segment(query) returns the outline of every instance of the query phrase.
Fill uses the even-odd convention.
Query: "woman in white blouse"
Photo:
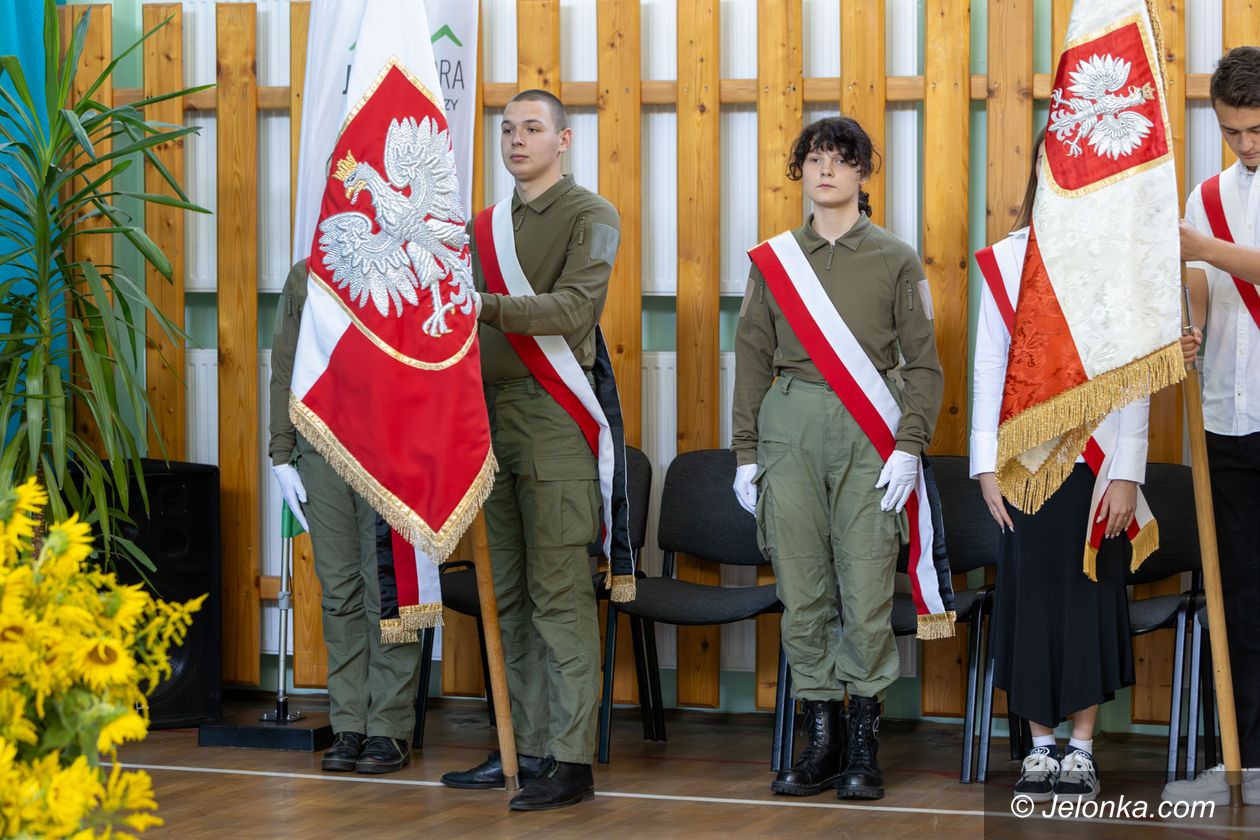
[[[1010,341],[1009,324],[1013,318],[1035,196],[1038,167],[1035,162],[1016,229],[1007,239],[976,255],[985,279],[975,345],[970,469],[1001,532],[994,626],[995,685],[1007,692],[1010,712],[1029,721],[1034,743],[1014,790],[1039,802],[1058,796],[1093,799],[1099,790],[1092,740],[1099,705],[1134,680],[1125,583],[1130,548],[1126,531],[1135,514],[1138,485],[1144,480],[1147,445],[1149,398],[1130,404],[1110,417],[1109,459],[1099,480],[1110,480],[1098,510],[1105,534],[1096,559],[1096,582],[1082,573],[1082,549],[1085,544],[1096,477],[1082,458],[1060,488],[1031,516],[1020,511],[1003,498],[995,477],[997,434]],[[1060,756],[1053,730],[1067,718],[1072,720],[1071,738]]]

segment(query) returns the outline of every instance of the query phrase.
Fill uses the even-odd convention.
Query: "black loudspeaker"
[[[128,513],[136,525],[122,524],[121,531],[147,554],[157,570],[146,574],[154,592],[165,600],[186,601],[208,593],[182,645],[169,651],[171,674],[150,694],[151,729],[187,727],[222,717],[222,681],[219,469],[211,465],[144,460],[142,464],[149,505],[146,513],[138,487],[132,482]],[[124,561],[118,563],[118,577],[130,584],[143,581],[138,571]]]

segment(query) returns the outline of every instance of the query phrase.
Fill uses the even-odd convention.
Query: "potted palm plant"
[[[35,475],[48,492],[50,517],[61,522],[74,510],[98,532],[106,558],[123,557],[152,570],[140,549],[119,532],[133,484],[144,494],[141,464],[148,425],[155,422],[142,377],[141,360],[147,313],[175,340],[183,340],[182,332],[151,302],[143,282],[118,264],[97,264],[83,256],[88,237],[111,236],[171,283],[171,262],[145,233],[142,223],[120,208],[159,203],[194,212],[208,212],[192,203],[153,151],[160,144],[176,141],[197,129],[145,119],[147,105],[204,89],[194,88],[106,107],[96,94],[111,85],[115,67],[157,30],[150,31],[125,50],[86,86],[75,84],[91,11],[82,13],[63,44],[55,2],[45,0],[43,32],[47,71],[43,90],[32,89],[16,56],[0,57],[0,272],[0,428],[5,432],[0,458],[0,483],[9,486]],[[128,190],[117,177],[142,162],[152,166],[171,188],[171,196]]]

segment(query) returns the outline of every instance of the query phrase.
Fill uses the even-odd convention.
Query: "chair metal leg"
[[[607,610],[603,661],[602,690],[599,711],[598,734],[598,763],[605,764],[609,763],[612,700],[615,665],[615,654],[617,627],[617,611],[610,601]]]
[[[789,667],[786,678],[784,717],[782,721],[783,727],[781,762],[781,770],[793,766],[795,755],[795,742],[797,726],[797,710],[798,704],[792,693],[792,682],[791,673]]]
[[[424,733],[427,710],[428,692],[432,668],[433,651],[436,629],[431,627],[423,629],[421,636],[420,668],[417,692],[415,703],[415,720],[413,732],[412,746],[415,750],[423,748]]]
[[[968,784],[972,782],[973,744],[975,725],[976,699],[978,694],[979,662],[981,642],[981,627],[984,615],[983,600],[976,606],[971,619],[968,668],[963,737],[962,763],[959,782]]]
[[[491,684],[488,655],[486,651],[486,644],[484,626],[479,616],[477,622],[477,629],[483,674],[483,682],[486,692],[487,712],[491,729],[496,727],[495,709]]]
[[[651,740],[664,743],[667,739],[666,734],[658,656],[654,623],[643,618],[641,625],[645,655],[645,671],[648,687],[648,692],[653,712],[653,732]]]
[[[790,692],[788,684],[790,677],[784,652],[781,646],[779,653],[778,671],[776,687],[776,699],[772,738],[771,765],[772,771],[777,772],[783,768],[783,747],[784,729],[783,722],[787,712],[787,705]]]
[[[655,712],[649,687],[649,678],[646,673],[646,656],[643,635],[642,620],[635,616],[630,616],[630,627],[635,665],[639,704],[644,740],[653,740],[655,725]]]
[[[1188,598],[1184,597],[1176,615],[1176,629],[1174,647],[1174,655],[1167,755],[1166,781],[1176,780],[1181,736],[1182,694],[1184,687],[1186,627],[1187,615],[1190,607]]]
[[[1211,649],[1208,634],[1204,633],[1203,654],[1202,686],[1204,730],[1203,738],[1204,744],[1204,768],[1213,767],[1221,760],[1218,755],[1216,699]]]
[[[1201,701],[1201,676],[1203,640],[1201,628],[1197,620],[1191,619],[1191,658],[1189,682],[1190,693],[1187,714],[1187,737],[1185,779],[1195,779],[1199,736]]]
[[[976,773],[976,782],[984,784],[987,780],[987,776],[992,735],[992,715],[994,684],[994,660],[989,635],[992,629],[992,620],[986,625],[985,644],[985,671],[981,698],[980,741]]]

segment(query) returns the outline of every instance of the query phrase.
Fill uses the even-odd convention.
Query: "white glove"
[[[272,467],[273,472],[281,491],[282,497],[296,519],[305,530],[309,531],[309,527],[300,504],[307,502],[307,494],[299,474],[291,464],[279,464]]]
[[[482,297],[480,293],[473,289],[472,293],[474,305],[474,318],[479,320],[483,305]]]
[[[755,515],[755,510],[757,499],[757,489],[752,481],[757,469],[757,464],[748,464],[737,467],[733,489],[739,503],[748,513]]]
[[[881,510],[901,512],[916,484],[919,461],[917,457],[900,450],[894,450],[882,469],[875,487],[880,488],[887,486],[887,490],[881,502]]]

